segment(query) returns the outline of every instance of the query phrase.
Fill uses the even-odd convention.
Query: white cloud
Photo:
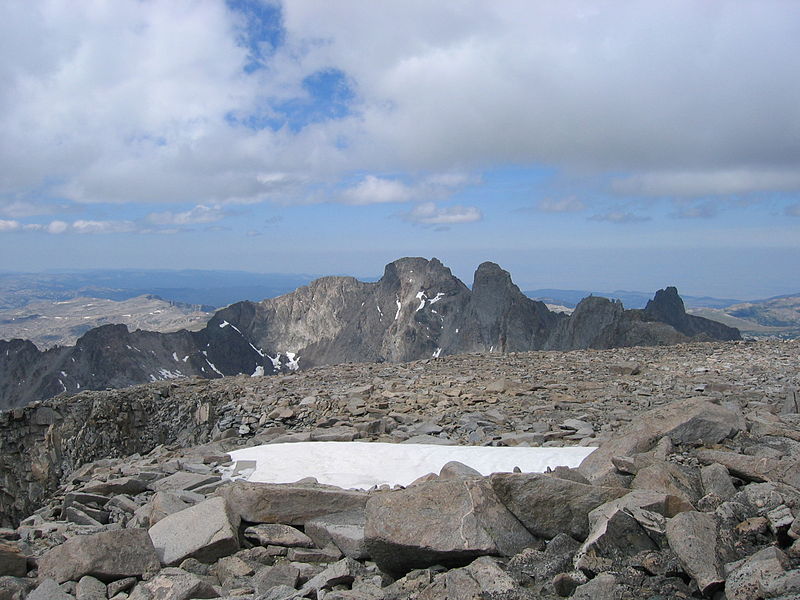
[[[69,229],[69,224],[63,221],[56,220],[49,223],[46,227],[47,232],[53,234],[60,234],[65,232]]]
[[[434,202],[426,202],[417,205],[410,212],[403,215],[403,218],[411,222],[426,225],[442,225],[459,224],[480,221],[483,217],[481,211],[475,207],[461,206],[439,207]]]
[[[544,198],[537,203],[538,210],[545,212],[563,213],[570,212],[579,212],[584,210],[587,208],[584,202],[574,196],[567,197],[555,199],[556,198]]]
[[[369,175],[356,185],[347,189],[341,193],[341,199],[347,204],[362,205],[384,203],[397,203],[408,202],[414,198],[415,193],[412,188],[398,181]]]
[[[120,233],[135,232],[138,228],[135,223],[128,221],[104,221],[82,220],[77,220],[72,223],[71,230],[81,234],[99,234]]]
[[[6,232],[15,231],[19,230],[21,225],[18,221],[14,220],[0,220],[0,232]]]
[[[226,216],[226,212],[219,206],[212,206],[198,205],[187,211],[176,213],[169,211],[152,213],[147,216],[147,220],[156,225],[182,225],[203,224],[216,222],[221,220]]]
[[[0,2],[0,148],[0,198],[57,197],[77,203],[199,203],[207,205],[307,198],[303,185],[335,187],[354,173],[370,174],[340,198],[356,204],[437,200],[430,189],[451,189],[474,177],[473,173],[501,165],[543,165],[560,172],[630,174],[614,186],[626,194],[690,196],[800,190],[800,113],[800,43],[790,2],[767,0],[758,3],[637,0],[619,3],[472,0],[446,1],[408,0],[401,3],[295,0],[283,4],[284,45],[265,58],[264,68],[246,74],[250,51],[238,44],[237,16],[223,0],[152,2],[117,0],[112,4],[63,0]],[[303,80],[320,69],[339,69],[352,84],[353,99],[340,117],[256,131],[242,124],[250,116],[279,122],[281,105],[309,100]],[[5,217],[15,220],[43,212],[6,203]],[[403,179],[388,179],[379,173],[403,174]]]

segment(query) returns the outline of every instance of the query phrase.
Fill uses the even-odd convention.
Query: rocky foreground
[[[106,392],[86,392],[0,413],[0,506],[7,529],[0,529],[0,598],[175,600],[195,598],[289,599],[514,598],[655,599],[703,597],[735,599],[800,598],[800,397],[800,342],[700,344],[561,353],[477,354],[391,365],[342,365],[269,378],[171,381]],[[226,481],[217,473],[232,449],[267,442],[353,440],[544,446],[575,444],[600,446],[578,469],[559,468],[547,474],[502,473],[484,477],[457,463],[402,489],[344,490],[307,481],[280,485]]]

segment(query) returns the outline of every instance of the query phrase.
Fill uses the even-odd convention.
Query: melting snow
[[[187,362],[187,361],[189,357],[187,354],[186,356],[184,356],[182,360],[184,363]]]
[[[253,482],[289,483],[307,477],[315,477],[320,483],[334,485],[344,488],[358,488],[367,489],[375,485],[408,485],[416,479],[431,472],[438,473],[447,462],[455,460],[471,467],[486,475],[496,472],[511,472],[517,466],[524,472],[542,472],[557,466],[577,467],[584,458],[594,451],[594,447],[561,447],[555,448],[452,446],[366,442],[303,442],[297,443],[270,444],[237,450],[230,452],[234,464],[225,474]]]
[[[60,373],[63,377],[67,377],[68,376],[66,372],[62,371],[60,371]]]
[[[229,325],[230,325],[227,321],[223,321],[219,326],[221,328],[223,328]]]
[[[417,312],[425,307],[425,302],[426,296],[424,292],[425,291],[421,291],[416,294],[416,298],[420,300],[420,304],[418,308],[417,308],[415,312]]]
[[[442,348],[437,348],[435,352],[432,354],[432,358],[439,358],[442,350]]]
[[[276,353],[276,357],[272,357],[268,355],[267,356],[272,363],[274,371],[278,371],[279,370],[281,366],[280,359],[280,353]]]
[[[381,321],[382,320],[383,314],[379,305],[376,305],[376,307],[379,313],[380,317]]]
[[[297,353],[291,352],[285,352],[288,361],[287,366],[291,371],[299,370],[300,366],[299,365],[299,357],[295,358]]]
[[[437,302],[442,298],[446,295],[445,294],[440,292],[438,293],[437,293],[435,297],[431,299],[430,298],[428,303],[433,304]]]
[[[175,361],[178,362],[179,362],[179,359],[176,353],[177,352],[173,352],[172,356]]]
[[[170,379],[182,377],[183,375],[178,369],[174,372],[162,368],[159,372],[163,379]]]
[[[67,388],[65,384],[59,378],[59,383],[63,388],[63,392],[67,392]]]
[[[253,344],[248,342],[251,348],[256,352],[263,358],[267,357],[266,356],[263,351],[259,348],[255,347]]]
[[[264,367],[259,365],[258,367],[257,365],[251,377],[255,377],[264,376]]]
[[[211,368],[211,369],[217,373],[222,377],[224,377],[224,375],[217,369],[213,363],[211,363],[206,357],[206,361]]]
[[[399,297],[396,297],[397,312],[394,318],[394,320],[398,320],[400,313],[402,305],[399,299]]]

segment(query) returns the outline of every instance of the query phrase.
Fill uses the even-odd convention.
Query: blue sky
[[[501,263],[523,288],[633,289],[648,291],[674,284],[684,293],[751,298],[800,292],[800,15],[794,2],[597,1],[336,1],[195,0],[33,1],[0,5],[0,270],[114,267],[218,268],[273,272],[380,274],[385,263],[404,255],[437,256],[469,283],[475,266],[486,259]]]

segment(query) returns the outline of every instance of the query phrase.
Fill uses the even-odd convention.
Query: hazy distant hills
[[[204,305],[209,310],[243,300],[257,301],[288,293],[313,280],[314,276],[302,274],[265,274],[235,271],[207,270],[146,270],[90,270],[74,272],[26,273],[0,273],[0,308],[18,308],[37,300],[63,301],[79,297],[102,298],[113,300],[125,300],[144,295],[156,295],[166,300],[193,305]]]
[[[689,313],[718,321],[727,325],[739,328],[743,334],[760,336],[769,335],[790,338],[800,337],[800,294],[783,296],[760,301],[738,303],[722,308],[695,308],[687,310]]]
[[[202,306],[171,302],[152,295],[144,295],[120,301],[98,298],[79,297],[61,301],[39,300],[31,302],[22,307],[0,309],[0,339],[11,339],[18,338],[30,340],[41,350],[57,346],[74,345],[78,338],[93,328],[108,324],[124,324],[131,330],[142,329],[150,331],[169,332],[181,329],[197,330],[204,327],[212,313],[204,310]]]
[[[591,296],[598,296],[613,299],[619,299],[628,308],[644,308],[652,296],[652,292],[646,292],[618,290],[611,292],[603,292],[583,290],[568,290],[544,288],[544,289],[527,290],[522,293],[533,299],[555,305],[564,306],[568,308],[574,308],[584,298]],[[724,308],[743,301],[735,299],[726,299],[703,296],[682,296],[685,306],[693,308]]]

